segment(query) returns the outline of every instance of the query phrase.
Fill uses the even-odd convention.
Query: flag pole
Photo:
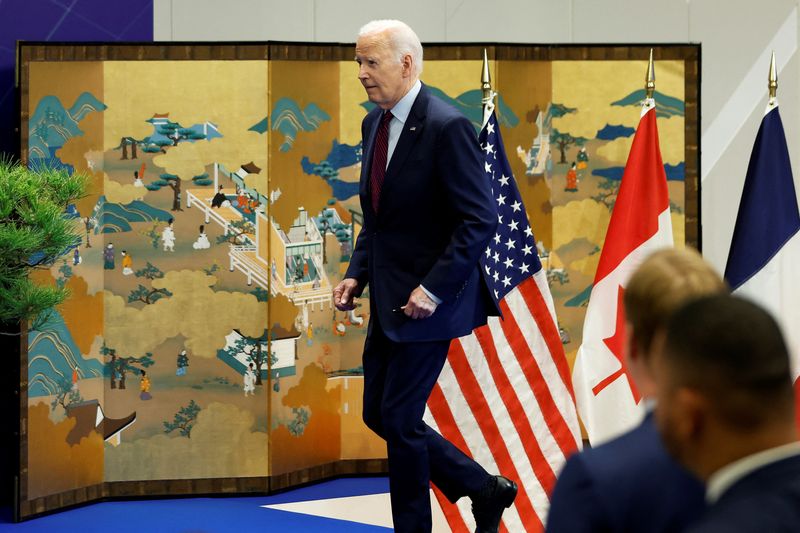
[[[492,90],[489,67],[487,50],[484,47],[483,54],[483,60],[481,82],[482,92],[483,116],[481,128],[483,128],[486,124],[494,108],[493,102],[494,94]]]
[[[769,92],[769,106],[772,107],[778,104],[776,98],[778,82],[777,81],[777,73],[775,55],[774,51],[772,51],[770,64],[769,71],[768,86]]]

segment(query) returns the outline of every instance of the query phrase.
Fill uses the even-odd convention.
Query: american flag
[[[519,491],[513,506],[504,513],[500,531],[542,531],[549,506],[549,495],[565,459],[580,446],[581,438],[570,374],[556,323],[554,306],[531,227],[506,156],[495,114],[491,114],[479,137],[484,156],[484,172],[491,184],[497,210],[498,222],[496,233],[481,258],[481,267],[500,304],[504,319],[491,317],[488,324],[452,342],[447,361],[428,402],[426,422],[492,473],[499,473],[517,482]],[[475,526],[468,497],[453,505],[435,488],[435,494],[453,532],[472,532]]]

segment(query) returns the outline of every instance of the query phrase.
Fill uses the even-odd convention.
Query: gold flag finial
[[[646,91],[646,97],[649,99],[653,98],[653,96],[655,89],[655,77],[653,55],[653,50],[651,47],[649,56],[649,60],[646,77],[646,83],[645,87]]]
[[[777,80],[777,71],[774,51],[773,50],[771,57],[769,72],[768,86],[769,92],[769,101],[772,106],[776,98],[777,88],[778,85]]]
[[[485,127],[494,109],[493,102],[494,94],[491,87],[490,75],[487,50],[484,47],[482,73],[481,79],[482,85],[482,103],[483,111],[482,128]]]
[[[481,80],[482,84],[483,102],[484,106],[488,104],[491,99],[491,83],[487,51],[484,47],[483,56],[482,75]]]

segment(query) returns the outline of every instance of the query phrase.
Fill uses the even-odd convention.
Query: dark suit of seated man
[[[668,455],[660,440],[651,410],[639,426],[614,440],[571,456],[559,477],[551,501],[546,530],[555,533],[588,532],[679,532],[700,516],[704,508],[704,490],[702,484]],[[667,249],[655,253],[648,257],[630,279],[624,297],[628,336],[626,343],[627,369],[650,408],[655,404],[659,376],[654,367],[654,355],[660,348],[660,342],[654,341],[656,331],[665,324],[671,313],[688,300],[707,294],[725,291],[725,284],[711,266],[695,251]]]
[[[790,361],[786,345],[775,319],[754,303],[732,296],[714,296],[692,303],[676,313],[667,328],[667,339],[661,361],[664,377],[657,420],[667,448],[683,464],[706,482],[706,493],[709,507],[704,517],[689,530],[694,533],[800,532],[800,451],[794,413],[794,395]]]

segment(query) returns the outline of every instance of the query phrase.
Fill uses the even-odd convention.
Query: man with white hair
[[[375,108],[367,114],[362,124],[363,152],[360,197],[364,220],[345,278],[334,290],[335,305],[341,311],[350,311],[368,283],[370,287],[370,319],[363,357],[365,385],[363,415],[366,425],[387,441],[392,509],[395,532],[423,532],[431,530],[429,484],[432,480],[451,501],[470,496],[478,532],[496,532],[504,509],[512,504],[518,488],[512,480],[492,475],[423,422],[425,404],[445,362],[450,341],[486,323],[487,316],[500,314],[497,304],[477,260],[495,232],[497,219],[489,181],[484,174],[480,149],[472,123],[456,110],[433,96],[419,80],[422,69],[422,47],[414,31],[401,21],[382,20],[369,23],[360,30],[356,48],[359,78]]]

